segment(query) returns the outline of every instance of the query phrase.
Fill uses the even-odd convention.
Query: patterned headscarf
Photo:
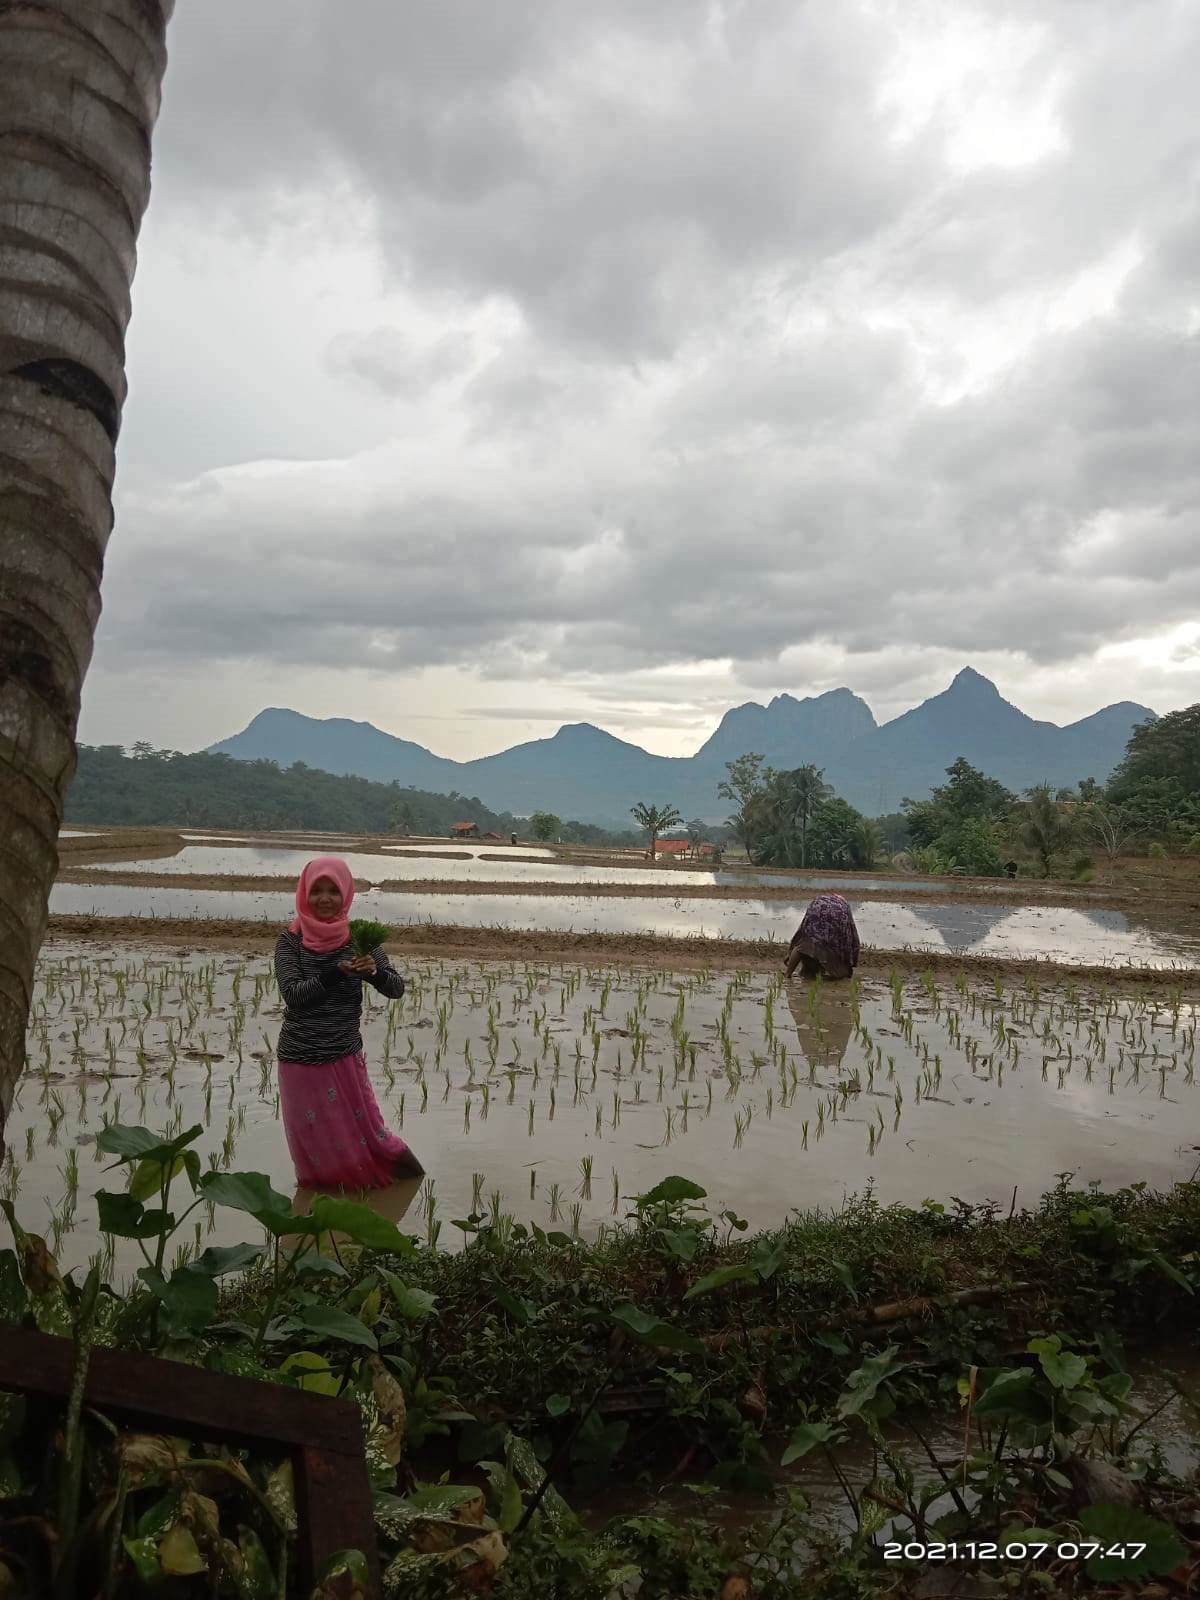
[[[296,892],[297,917],[288,925],[291,932],[301,932],[302,942],[307,949],[325,954],[350,943],[348,912],[355,893],[354,878],[346,863],[338,857],[324,856],[308,862],[300,875]],[[322,920],[314,915],[309,906],[309,895],[312,887],[322,876],[332,879],[342,892],[343,900],[340,916],[331,921]]]

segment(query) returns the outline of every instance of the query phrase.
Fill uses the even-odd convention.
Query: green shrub
[[[1165,848],[1160,842],[1154,842],[1149,847],[1148,854],[1150,859],[1158,861],[1165,860],[1168,856]]]

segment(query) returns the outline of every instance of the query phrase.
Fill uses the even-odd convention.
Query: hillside
[[[76,774],[65,804],[67,825],[162,826],[320,830],[383,834],[400,822],[412,832],[446,836],[453,821],[474,820],[483,831],[530,836],[526,817],[492,810],[476,798],[456,793],[436,793],[354,776],[334,775],[301,762],[285,771],[269,757],[248,762],[219,754],[158,751],[126,757],[119,746],[80,747]],[[562,838],[581,843],[636,842],[633,826],[618,839],[588,823],[565,822]]]
[[[285,766],[298,759],[328,771],[477,794],[490,806],[520,813],[543,808],[608,827],[626,828],[632,803],[672,803],[687,817],[722,820],[728,810],[716,793],[728,761],[755,750],[782,769],[812,762],[850,803],[870,816],[894,811],[904,797],[924,798],[958,754],[1019,792],[1040,781],[1069,786],[1090,775],[1104,781],[1122,757],[1131,730],[1154,712],[1130,702],[1113,705],[1066,727],[1033,719],[1002,698],[992,682],[966,667],[944,692],[880,726],[864,701],[846,688],[803,699],[780,694],[765,707],[752,703],[731,709],[693,757],[660,757],[585,722],[562,727],[556,734],[471,761],[456,762],[362,722],[314,719],[276,707],[260,712],[243,731],[212,746],[210,752],[251,760],[268,757]]]

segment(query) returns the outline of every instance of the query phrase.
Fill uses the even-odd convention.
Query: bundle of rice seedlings
[[[352,948],[356,956],[370,955],[385,942],[390,935],[390,929],[386,926],[369,919],[354,919],[349,922],[349,929]]]

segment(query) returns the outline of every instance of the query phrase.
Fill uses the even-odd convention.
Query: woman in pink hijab
[[[353,955],[347,916],[356,891],[350,869],[340,858],[329,856],[310,861],[301,873],[296,893],[297,916],[276,943],[275,970],[286,1010],[278,1041],[280,1097],[285,1132],[300,1186],[311,1189],[365,1189],[382,1187],[424,1171],[404,1141],[386,1127],[367,1074],[360,1031],[363,981],[392,1000],[402,997],[405,983],[381,948],[364,957]]]

